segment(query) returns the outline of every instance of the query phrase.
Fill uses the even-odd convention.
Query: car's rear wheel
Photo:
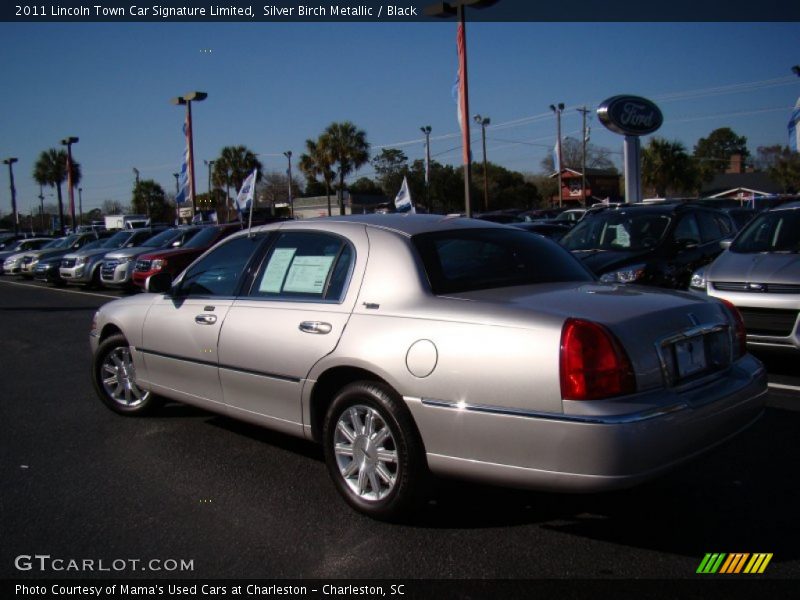
[[[419,434],[408,410],[394,391],[384,384],[368,381],[348,384],[338,393],[327,412],[323,432],[324,453],[329,472],[339,493],[357,510],[374,518],[392,520],[406,515],[421,497],[426,473],[423,447]]]
[[[92,373],[93,384],[101,401],[112,410],[118,413],[126,415],[142,415],[152,410],[156,404],[155,396],[150,392],[140,388],[136,382],[135,366],[132,359],[130,347],[125,337],[121,334],[114,334],[101,342],[93,358]]]

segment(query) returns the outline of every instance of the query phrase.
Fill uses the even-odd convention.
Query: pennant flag
[[[553,158],[554,170],[557,174],[560,170],[559,151],[559,145],[556,141],[553,152]]]
[[[406,177],[404,176],[403,182],[399,191],[395,198],[395,207],[397,212],[414,214],[416,213],[415,208],[413,205],[411,195],[408,186]]]
[[[800,99],[799,97],[793,111],[788,125],[789,143],[790,149],[794,152],[800,152]]]
[[[257,169],[254,170],[245,180],[236,198],[236,203],[237,209],[241,212],[250,209],[253,202],[257,175]]]
[[[176,205],[184,203],[188,201],[188,192],[189,180],[188,173],[189,155],[188,132],[187,123],[184,121],[183,128],[183,132],[186,143],[184,152],[183,159],[179,173],[178,184],[178,189],[176,197]]]

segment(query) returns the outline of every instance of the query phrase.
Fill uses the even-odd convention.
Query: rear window
[[[437,295],[495,288],[545,283],[594,281],[594,277],[577,259],[553,242],[526,232],[509,229],[468,229],[415,235],[412,240],[421,257],[432,290]]]

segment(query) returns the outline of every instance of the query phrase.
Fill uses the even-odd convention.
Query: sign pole
[[[641,180],[641,146],[640,137],[636,135],[626,135],[624,138],[624,163],[625,185],[625,203],[638,203],[642,201]]]

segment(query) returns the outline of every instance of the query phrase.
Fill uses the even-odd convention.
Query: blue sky
[[[331,121],[350,120],[365,130],[376,155],[382,146],[401,147],[412,160],[424,154],[422,125],[432,125],[432,155],[441,162],[458,163],[460,156],[456,107],[450,92],[456,72],[455,23],[68,23],[56,24],[0,23],[3,92],[0,96],[0,157],[16,156],[15,175],[19,208],[24,214],[38,207],[38,187],[30,177],[37,155],[69,135],[81,137],[73,155],[83,165],[83,210],[99,206],[106,198],[129,202],[135,168],[172,191],[183,149],[183,109],[170,104],[170,98],[191,90],[204,90],[210,97],[193,107],[199,193],[206,190],[207,172],[201,160],[215,158],[224,145],[245,144],[260,155],[267,171],[286,169],[285,150],[301,155],[306,138],[316,138]],[[593,110],[607,97],[625,92],[648,97],[660,105],[666,121],[656,135],[682,141],[688,149],[717,127],[728,126],[747,138],[752,154],[758,145],[787,144],[787,119],[800,93],[800,80],[789,69],[800,62],[800,23],[469,23],[468,28],[470,111],[492,118],[486,135],[489,160],[523,172],[540,172],[540,162],[555,143],[555,122],[548,105],[564,101],[563,134],[579,137],[580,115],[575,108],[585,105]],[[591,142],[610,148],[621,162],[622,139],[591,119]],[[7,170],[0,173],[0,213],[11,212]],[[473,157],[480,159],[480,130],[473,127]],[[356,176],[373,174],[367,165]]]

